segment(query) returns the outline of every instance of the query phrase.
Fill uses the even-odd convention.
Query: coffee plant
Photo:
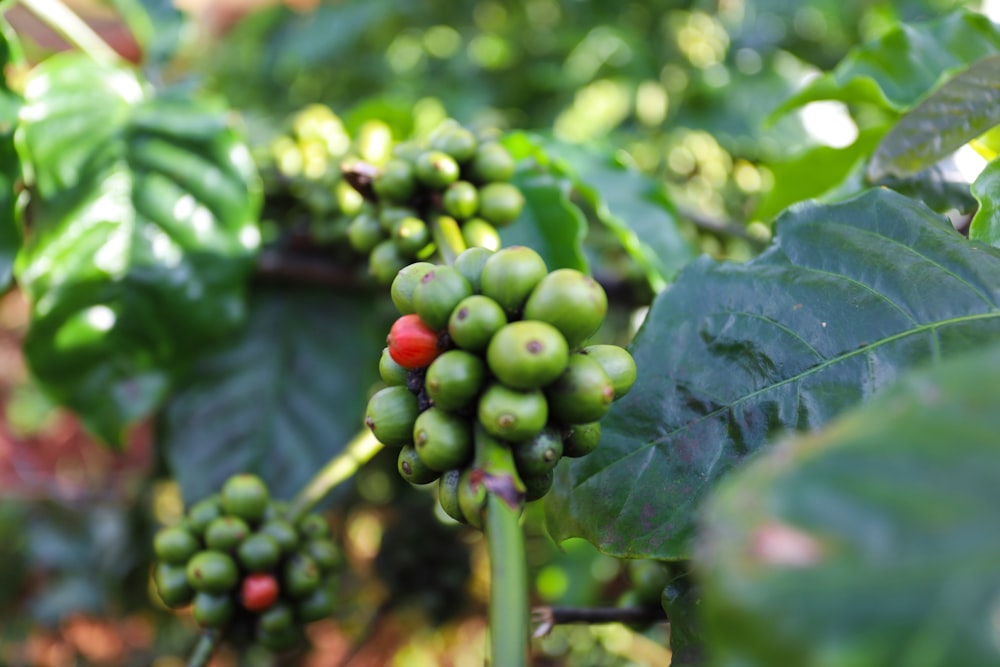
[[[347,2],[262,10],[238,22],[210,7],[187,16],[158,2],[110,2],[137,44],[137,54],[96,32],[58,0],[18,1],[0,30],[0,326],[23,303],[25,332],[0,358],[23,356],[27,375],[2,389],[7,408],[0,446],[45,429],[41,413],[65,408],[112,461],[148,447],[148,465],[130,485],[104,484],[95,502],[0,503],[0,553],[9,571],[0,587],[0,610],[27,609],[0,632],[0,663],[46,665],[30,649],[28,622],[64,630],[115,608],[158,620],[139,665],[187,651],[187,664],[346,664],[367,650],[371,664],[417,663],[417,632],[401,619],[444,629],[458,619],[486,616],[476,640],[492,666],[660,664],[732,667],[977,667],[999,663],[1000,535],[994,528],[1000,451],[1000,26],[988,17],[993,3],[801,3],[788,26],[772,3],[630,3],[480,2],[469,8]],[[598,630],[559,641],[564,625],[609,623],[633,639],[616,657]],[[51,54],[23,12],[62,36],[68,49]]]

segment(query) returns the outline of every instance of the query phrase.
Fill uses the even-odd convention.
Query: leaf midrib
[[[721,414],[741,404],[765,393],[789,384],[797,382],[845,360],[866,353],[883,345],[914,335],[936,330],[940,327],[963,322],[1000,318],[1000,311],[995,310],[991,312],[963,316],[924,324],[912,329],[897,333],[832,357],[817,365],[768,386],[756,390],[734,400],[712,411],[698,417],[628,452],[620,458],[610,461],[601,469],[576,481],[573,487],[574,491],[578,489],[605,470],[651,448],[668,441],[677,435]],[[695,487],[699,489],[716,479],[710,473],[716,467],[718,456],[703,472],[702,479]],[[636,475],[641,478],[645,468]],[[720,456],[725,448],[719,451]]]

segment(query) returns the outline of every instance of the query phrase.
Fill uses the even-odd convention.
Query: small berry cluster
[[[154,538],[154,550],[158,560],[153,577],[162,602],[173,609],[191,605],[193,618],[203,627],[246,629],[261,645],[273,650],[286,650],[302,641],[302,624],[328,617],[335,608],[332,572],[343,564],[343,554],[329,536],[329,526],[319,514],[308,514],[294,526],[283,518],[285,504],[271,500],[265,482],[251,474],[238,474],[229,478],[219,493],[195,503],[179,525],[162,529]]]
[[[425,146],[410,141],[397,144],[392,151],[392,158],[373,174],[353,173],[355,183],[369,200],[348,227],[348,239],[357,252],[369,254],[370,272],[382,283],[390,283],[398,271],[414,260],[428,259],[434,252],[432,228],[435,224],[459,230],[465,246],[497,249],[501,245],[497,229],[513,222],[519,215],[524,204],[523,196],[517,187],[509,183],[515,171],[515,161],[507,150],[496,141],[480,137],[452,120],[439,126],[429,137]],[[345,165],[346,172],[351,174],[351,165]]]
[[[562,456],[580,457],[595,449],[600,437],[600,421],[614,400],[625,394],[636,380],[636,366],[627,351],[614,345],[582,345],[601,325],[607,312],[607,298],[599,283],[578,271],[564,268],[549,273],[543,259],[531,248],[516,245],[495,252],[475,247],[460,254],[452,267],[417,262],[400,271],[391,286],[391,297],[402,315],[392,326],[379,368],[387,387],[371,396],[365,421],[377,439],[387,445],[401,447],[398,462],[399,473],[413,484],[426,484],[439,479],[439,499],[444,510],[458,520],[476,524],[478,511],[458,502],[465,488],[459,477],[467,472],[474,453],[473,433],[477,424],[489,436],[509,444],[529,501],[541,498],[551,486],[554,467]]]

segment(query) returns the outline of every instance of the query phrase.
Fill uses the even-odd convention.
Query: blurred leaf
[[[799,204],[778,220],[776,242],[763,255],[743,265],[720,263],[702,257],[685,268],[672,286],[657,297],[631,348],[640,374],[632,392],[616,403],[603,423],[603,441],[593,454],[558,467],[556,483],[547,504],[548,525],[557,539],[581,535],[612,555],[672,560],[688,557],[695,509],[717,480],[783,430],[816,428],[848,408],[871,397],[911,365],[945,357],[996,338],[1000,332],[1000,251],[964,240],[947,221],[918,203],[887,190],[871,190],[852,200],[833,205]]]
[[[187,18],[175,5],[171,0],[107,0],[115,9],[122,18],[142,50],[142,60],[145,66],[161,67],[175,54],[184,36]]]
[[[833,422],[821,432],[784,442],[720,485],[708,504],[696,562],[703,583],[708,642],[719,666],[813,665],[879,667],[890,664],[946,667],[996,664],[1000,656],[996,641],[996,600],[1000,585],[1000,532],[995,530],[1000,472],[1000,383],[996,382],[1000,347],[994,346],[905,378],[869,404]]]
[[[878,181],[890,176],[901,178],[914,174],[938,162],[1000,122],[1000,54],[979,61],[949,80],[913,109],[905,114],[881,142],[868,168],[868,179]]]
[[[13,276],[13,266],[22,241],[20,225],[17,219],[17,193],[15,187],[21,176],[21,165],[14,146],[14,136],[18,115],[22,102],[21,98],[10,89],[5,78],[0,76],[0,294],[10,286]],[[6,21],[0,18],[0,68],[4,68],[13,63],[21,60],[20,48],[12,31]]]
[[[389,325],[373,307],[371,294],[309,290],[287,291],[267,288],[254,294],[248,327],[226,347],[198,364],[194,377],[174,394],[160,417],[159,442],[174,478],[179,482],[186,502],[195,501],[217,490],[229,475],[241,471],[255,472],[267,481],[275,498],[290,498],[362,428],[368,389],[378,376],[378,361]]]
[[[658,182],[636,170],[614,162],[609,154],[525,133],[512,133],[505,138],[505,143],[514,155],[520,159],[531,158],[539,164],[569,178],[578,194],[593,208],[599,220],[609,228],[629,255],[643,270],[654,289],[659,290],[694,256],[694,248],[681,234],[665,192]]]
[[[806,88],[779,106],[771,116],[775,117],[813,101],[836,100],[852,103],[869,102],[898,113],[910,107],[955,72],[1000,50],[1000,29],[985,16],[962,9],[931,21],[909,24],[899,24],[875,41],[855,47],[834,69],[811,82]]]
[[[1000,247],[1000,200],[997,196],[1000,192],[1000,161],[992,160],[980,174],[972,186],[972,193],[980,205],[972,220],[969,229],[969,238],[974,240],[981,241],[995,247]]]
[[[520,245],[528,246],[538,251],[545,260],[550,271],[559,268],[571,268],[587,272],[589,267],[583,253],[582,242],[586,232],[586,222],[577,206],[569,200],[569,183],[546,173],[531,173],[521,169],[512,182],[520,189],[526,200],[524,210],[514,223],[501,229],[500,233],[503,246]]]
[[[921,201],[934,210],[943,213],[953,208],[961,212],[971,211],[976,208],[976,202],[970,191],[970,185],[966,177],[959,169],[954,156],[949,156],[937,163],[913,175],[900,178],[888,177],[874,185],[887,187],[907,196]]]
[[[755,219],[769,221],[793,203],[819,197],[838,188],[873,151],[887,128],[880,127],[861,131],[854,143],[844,149],[822,146],[811,149],[786,161],[771,163],[767,165],[774,178],[774,187],[761,201],[753,215]],[[842,195],[855,194],[857,190]]]
[[[79,56],[67,55],[49,59],[33,71],[27,84],[19,139],[22,156],[32,165],[36,197],[30,210],[31,234],[14,270],[32,302],[32,323],[24,347],[33,375],[57,401],[79,412],[85,425],[108,443],[120,444],[125,425],[150,413],[164,399],[174,378],[207,346],[229,334],[243,319],[245,282],[258,241],[259,190],[249,152],[220,112],[193,101],[150,98],[133,71],[103,67]]]

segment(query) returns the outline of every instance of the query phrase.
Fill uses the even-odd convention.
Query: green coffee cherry
[[[208,527],[205,534],[205,541],[208,549],[223,552],[231,552],[252,532],[246,522],[235,516],[224,516],[214,520]]]
[[[273,536],[265,533],[256,533],[249,536],[239,544],[237,551],[237,557],[241,566],[248,572],[262,572],[272,569],[280,560],[282,551],[281,546]]]
[[[373,249],[369,257],[369,272],[380,284],[390,284],[398,272],[409,263],[408,259],[400,252],[395,242],[391,239],[387,239],[377,244]]]
[[[512,449],[517,470],[522,477],[535,477],[543,475],[555,467],[563,453],[563,445],[560,431],[552,429],[546,429],[531,439],[517,444]]]
[[[474,156],[470,166],[470,171],[473,179],[481,183],[507,181],[513,177],[516,167],[516,162],[504,146],[498,143],[493,142],[480,145]]]
[[[493,336],[507,324],[507,315],[497,302],[487,296],[473,295],[459,302],[449,318],[448,329],[452,341],[458,346],[471,352],[484,352]]]
[[[402,254],[411,256],[416,254],[430,242],[431,235],[427,225],[422,219],[415,217],[407,217],[399,221],[394,228],[392,234],[393,239]]]
[[[486,367],[480,357],[462,350],[450,350],[437,357],[427,369],[424,387],[436,407],[450,411],[459,410],[473,403],[484,385],[487,377]]]
[[[495,227],[491,224],[481,218],[476,217],[468,220],[463,223],[461,228],[463,239],[467,247],[472,248],[483,248],[491,251],[495,251],[499,250],[502,244],[500,236]]]
[[[289,505],[288,501],[272,500],[269,504],[264,516],[264,521],[270,521],[274,519],[281,519],[286,515]]]
[[[438,482],[438,499],[442,509],[449,516],[459,522],[467,523],[460,507],[458,489],[462,471],[453,469],[442,474]]]
[[[457,181],[446,188],[442,198],[442,207],[448,215],[460,220],[468,219],[475,215],[479,206],[479,194],[477,188],[467,181]]]
[[[422,277],[435,268],[435,265],[428,262],[418,262],[408,265],[399,271],[391,283],[390,295],[394,305],[402,315],[416,313],[413,303],[413,294]]]
[[[344,555],[339,547],[331,540],[327,538],[319,538],[308,541],[305,545],[304,552],[314,560],[322,572],[328,572],[341,567],[344,563]]]
[[[366,211],[361,211],[349,224],[347,230],[348,241],[355,251],[366,254],[370,253],[386,236],[377,217]]]
[[[540,388],[550,383],[560,376],[566,368],[569,355],[566,342],[561,333],[551,325],[538,321],[524,320],[507,324],[492,337],[487,350],[487,362],[492,373],[504,384],[515,389],[527,390]]]
[[[221,495],[217,494],[212,495],[194,504],[189,511],[187,518],[191,532],[198,536],[202,536],[210,523],[215,519],[222,515]]]
[[[471,470],[467,469],[462,472],[458,485],[458,500],[464,522],[478,529],[483,529],[482,513],[487,501],[487,492],[484,484],[478,484],[474,489],[470,480]]]
[[[578,458],[586,455],[593,451],[598,446],[601,435],[601,429],[600,422],[590,422],[592,423],[575,424],[569,427],[563,441],[563,457]]]
[[[397,469],[401,477],[413,485],[421,485],[430,483],[439,479],[440,473],[426,465],[420,458],[416,449],[413,445],[408,445],[401,448],[397,461]]]
[[[336,599],[328,586],[320,586],[305,596],[296,603],[295,612],[300,622],[307,623],[320,620],[331,615],[335,609]]]
[[[554,472],[551,470],[538,475],[526,476],[522,476],[522,481],[525,486],[525,502],[532,502],[540,499],[546,495],[552,486],[554,478]]]
[[[403,367],[393,360],[389,352],[388,347],[384,348],[379,361],[379,373],[382,380],[389,386],[406,386],[408,370]]]
[[[607,313],[607,297],[602,287],[593,279],[578,271],[571,269],[559,269],[545,276],[531,293],[524,306],[524,318],[546,322],[554,326],[562,333],[571,349],[576,348],[599,328]]]
[[[433,406],[419,415],[413,429],[413,441],[420,459],[427,467],[440,472],[459,467],[472,457],[473,449],[472,430],[470,422],[465,418]]]
[[[486,431],[495,437],[513,442],[518,442],[534,437],[544,428],[548,418],[548,404],[544,395],[540,390],[518,391],[501,384],[494,384],[487,389],[480,398],[478,409],[478,419]]]
[[[412,217],[420,217],[416,210],[407,206],[382,206],[378,217],[382,230],[387,234],[391,234],[401,220]]]
[[[583,349],[582,353],[599,363],[611,380],[614,391],[615,399],[621,398],[630,390],[636,379],[637,371],[634,359],[625,349],[615,345],[592,345]]]
[[[271,651],[279,652],[286,651],[295,647],[304,641],[302,630],[298,625],[293,625],[280,631],[269,631],[259,628],[255,636],[256,641],[265,648]]]
[[[190,603],[194,595],[194,591],[188,582],[185,565],[162,562],[157,564],[154,573],[154,581],[160,598],[165,605],[172,608],[180,607]]]
[[[168,564],[184,565],[196,553],[201,549],[198,539],[191,531],[179,526],[161,529],[154,538],[154,552],[158,560]]]
[[[270,497],[266,484],[258,476],[250,474],[238,474],[229,478],[224,485],[221,492],[221,499],[223,510],[228,514],[252,522],[262,519],[267,508]]]
[[[662,593],[670,581],[670,574],[667,568],[660,562],[648,559],[629,560],[627,566],[628,577],[635,592],[643,605],[655,606],[660,603]]]
[[[302,598],[319,588],[321,581],[321,571],[315,561],[309,556],[299,553],[292,555],[284,565],[282,576],[282,591],[292,598]]]
[[[371,397],[368,403],[365,420],[365,424],[371,429],[373,434],[379,441],[388,446],[402,446],[411,443],[413,427],[419,413],[417,398],[404,386],[390,386],[379,391]]]
[[[394,145],[391,150],[392,157],[404,160],[412,164],[423,151],[423,149],[419,143],[415,141],[403,141]]]
[[[201,551],[188,562],[186,569],[186,574],[189,585],[197,591],[212,593],[224,593],[234,588],[238,580],[238,570],[232,558],[223,553],[215,551]]]
[[[362,195],[345,181],[340,179],[335,188],[335,197],[337,204],[337,208],[345,215],[350,216],[359,214],[364,206],[365,201]]]
[[[585,355],[575,354],[570,357],[565,371],[559,378],[545,389],[550,411],[554,420],[566,424],[584,423],[597,421],[606,414],[614,398],[614,391],[611,381],[598,362]]]
[[[434,133],[429,140],[429,144],[432,149],[441,151],[451,156],[458,162],[466,162],[476,154],[478,143],[473,133],[465,128],[458,126],[445,128]]]
[[[515,221],[522,211],[525,201],[523,196],[517,187],[508,183],[493,182],[486,185],[479,190],[479,216],[496,227],[504,227]]]
[[[259,615],[257,625],[258,631],[262,631],[268,633],[278,633],[292,628],[295,623],[292,607],[287,603],[278,601]]]
[[[485,262],[481,276],[481,294],[495,300],[509,316],[518,316],[529,295],[548,273],[544,261],[538,253],[525,246],[511,246],[497,251]]]
[[[420,318],[427,326],[436,331],[446,328],[450,315],[459,302],[472,294],[471,285],[457,270],[449,266],[437,266],[422,277],[413,292],[413,305]]]
[[[458,255],[455,259],[453,266],[460,273],[469,281],[474,293],[478,293],[480,288],[480,278],[484,264],[489,257],[493,254],[493,250],[488,249],[484,247],[470,247]]]
[[[231,597],[227,595],[204,592],[200,592],[195,595],[192,607],[192,615],[198,624],[206,628],[220,628],[227,624],[233,616],[236,607]]]
[[[326,538],[330,533],[330,528],[328,522],[322,515],[315,513],[309,513],[298,522],[298,531],[304,536],[309,539]]]
[[[399,159],[391,159],[382,169],[371,185],[379,198],[394,202],[404,203],[410,200],[416,192],[416,180],[414,168],[409,162]]]
[[[283,554],[287,554],[293,552],[298,545],[299,538],[297,532],[292,524],[283,519],[271,519],[262,525],[259,532],[273,538],[278,544]]]
[[[414,165],[415,174],[418,181],[429,188],[437,190],[443,189],[458,179],[459,175],[459,166],[453,157],[441,151],[430,150],[422,153],[418,156]]]

